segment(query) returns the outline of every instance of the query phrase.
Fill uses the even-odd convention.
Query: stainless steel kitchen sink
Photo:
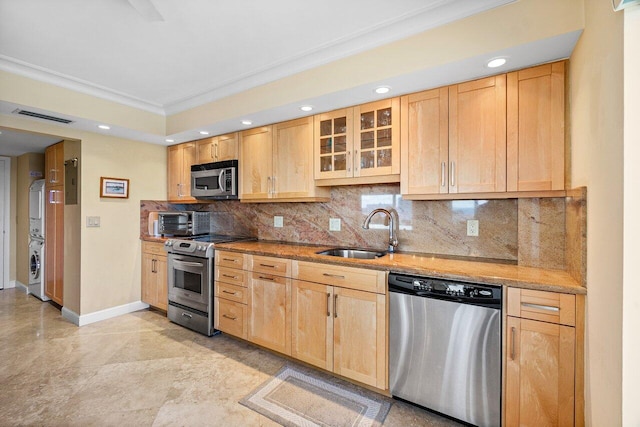
[[[316,252],[317,254],[338,257],[346,258],[363,259],[374,259],[379,258],[386,255],[387,251],[381,251],[362,249],[352,249],[334,248],[332,249]]]

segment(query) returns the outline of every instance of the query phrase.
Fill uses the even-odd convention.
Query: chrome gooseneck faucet
[[[389,219],[389,243],[388,252],[392,253],[397,250],[398,242],[398,236],[399,218],[398,214],[395,209],[389,208],[391,209],[377,208],[370,212],[364,221],[362,228],[365,229],[369,229],[369,225],[372,218],[375,214],[380,213],[384,213]]]

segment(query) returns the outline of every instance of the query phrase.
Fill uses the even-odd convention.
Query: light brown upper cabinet
[[[241,200],[260,200],[269,199],[271,195],[272,163],[273,144],[272,137],[272,126],[266,126],[243,131],[240,136],[240,192],[239,196]]]
[[[168,201],[173,202],[192,202],[197,200],[191,196],[191,166],[195,164],[196,156],[196,144],[193,142],[175,145],[168,147],[167,159],[168,193]]]
[[[449,193],[478,193],[506,191],[506,75],[500,75],[455,85],[449,87]]]
[[[468,198],[483,197],[520,197],[550,195],[552,191],[563,191],[565,187],[564,84],[565,62],[558,62],[510,73],[408,95],[401,98],[401,194],[408,199]]]
[[[401,194],[406,195],[449,194],[447,169],[449,162],[448,118],[448,88],[444,87],[401,97]]]
[[[196,141],[197,160],[195,164],[201,164],[221,161],[238,159],[238,133],[232,133],[230,134],[217,136]]]
[[[401,191],[403,195],[429,198],[429,195],[497,192],[506,191],[506,75],[501,75],[401,97],[402,115],[401,134],[402,160]]]
[[[400,170],[400,137],[400,111],[399,98],[392,98],[322,114],[315,115],[315,134],[314,138],[315,170],[314,176],[318,185],[344,185],[389,182],[398,182]]]
[[[312,171],[313,159],[313,117],[307,117],[276,124],[272,126],[254,129],[242,132],[241,137],[241,186],[240,199],[248,201],[272,201],[276,199],[280,201],[329,201],[329,189],[316,187]]]
[[[565,83],[565,62],[557,62],[514,72],[507,73],[507,191],[544,191],[565,189],[565,131],[564,127],[565,99],[564,87]]]

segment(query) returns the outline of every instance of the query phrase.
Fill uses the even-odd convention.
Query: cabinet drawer
[[[247,287],[247,271],[243,270],[234,269],[225,267],[217,267],[215,270],[215,280],[238,286]]]
[[[271,257],[259,256],[251,256],[250,270],[257,272],[287,277],[291,277],[291,260]]]
[[[214,301],[215,309],[215,317],[214,328],[224,332],[241,338],[247,340],[247,320],[247,305],[215,297]]]
[[[525,289],[513,288],[508,289],[507,311],[508,315],[523,318],[567,325],[571,326],[575,326],[576,315],[575,300],[575,295]]]
[[[244,254],[240,253],[221,251],[215,251],[215,266],[223,266],[233,268],[242,269],[246,269],[246,265],[245,262],[246,258]]]
[[[247,302],[247,288],[216,281],[215,284],[215,296],[241,303],[246,304]]]
[[[347,288],[383,294],[386,292],[386,272],[359,268],[339,266],[301,261],[294,261],[294,278],[300,280],[327,284]]]
[[[167,253],[164,249],[164,244],[162,243],[156,242],[142,241],[142,252],[145,253],[149,253],[166,257]]]

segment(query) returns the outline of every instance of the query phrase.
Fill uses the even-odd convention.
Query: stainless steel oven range
[[[213,327],[213,295],[215,243],[246,240],[246,237],[240,237],[220,235],[205,235],[182,239],[170,239],[165,242],[165,249],[168,253],[168,308],[167,313],[169,320],[205,335],[212,336],[216,332]]]

